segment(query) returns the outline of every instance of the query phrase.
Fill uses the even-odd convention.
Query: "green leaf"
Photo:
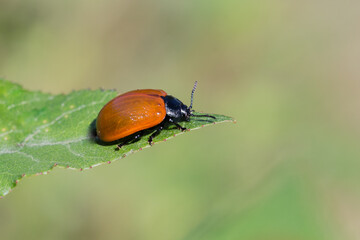
[[[116,91],[102,90],[86,90],[74,91],[68,94],[53,95],[36,91],[25,90],[19,85],[0,79],[0,197],[7,195],[23,176],[46,174],[55,166],[59,166],[74,169],[84,170],[104,163],[108,163],[125,157],[130,154],[141,150],[149,146],[147,139],[151,133],[146,134],[137,142],[124,146],[118,151],[114,150],[117,145],[102,145],[98,143],[91,133],[95,131],[95,121],[99,111],[106,103],[117,95]],[[216,123],[234,121],[231,117],[214,114],[217,120],[205,121],[201,118],[194,118],[189,122],[182,123],[183,126],[191,130]],[[153,140],[155,144],[169,139],[184,132],[174,128],[164,130]]]

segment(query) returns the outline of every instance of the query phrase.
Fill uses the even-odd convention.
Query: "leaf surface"
[[[24,89],[19,85],[0,79],[0,198],[11,191],[22,177],[32,175],[47,174],[55,166],[81,170],[88,169],[103,163],[108,163],[125,157],[130,154],[149,147],[147,140],[151,132],[147,133],[137,142],[123,146],[118,152],[114,150],[116,145],[99,144],[94,137],[96,117],[103,106],[110,100],[119,94],[115,91],[107,90],[86,90],[74,91],[68,94],[53,95],[36,91],[29,91]],[[215,114],[210,114],[217,118],[208,122],[208,118],[194,118],[189,122],[184,122],[180,124],[190,130],[197,129],[211,124],[234,121],[231,117]],[[153,139],[155,144],[164,141],[182,133],[181,131],[170,126]]]

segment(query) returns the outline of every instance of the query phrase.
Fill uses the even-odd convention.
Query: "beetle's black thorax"
[[[190,113],[190,112],[187,106],[184,104],[178,99],[170,95],[166,95],[168,96],[162,97],[164,101],[165,105],[166,111],[167,116],[176,122],[185,121],[189,121]]]

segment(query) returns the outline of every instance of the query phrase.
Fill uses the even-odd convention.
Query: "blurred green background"
[[[188,103],[193,81],[199,81],[194,104],[196,110],[234,116],[238,124],[222,124],[186,134],[116,162],[83,172],[73,171],[57,168],[48,175],[26,178],[8,195],[0,201],[0,239],[155,239],[159,240],[228,239],[270,240],[295,239],[360,239],[360,144],[360,70],[359,66],[360,54],[360,2],[355,0],[335,1],[316,0],[294,1],[277,0],[273,1],[230,0],[218,1],[150,1],[78,0],[74,1],[6,0],[0,2],[0,77],[21,84],[26,88],[59,94],[86,88],[114,88],[121,92],[141,88],[160,88]]]

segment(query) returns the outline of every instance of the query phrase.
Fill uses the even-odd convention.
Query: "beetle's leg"
[[[172,123],[180,130],[183,131],[189,130],[187,128],[183,127],[177,123],[175,122]]]
[[[140,131],[140,132],[133,137],[134,138],[128,139],[126,140],[117,145],[118,146],[114,149],[117,151],[119,150],[125,145],[134,143],[140,140],[142,135],[143,135],[143,131]]]
[[[148,139],[148,143],[151,145],[153,144],[152,142],[153,138],[157,136],[163,129],[164,128],[164,124],[160,124],[156,129],[150,136]]]
[[[129,141],[125,141],[117,145],[117,147],[113,150],[118,151],[122,148],[122,146],[126,145]]]
[[[179,130],[184,131],[188,130],[188,129],[183,127],[177,123],[175,122],[171,119],[169,119],[169,123],[170,122],[176,126]]]

